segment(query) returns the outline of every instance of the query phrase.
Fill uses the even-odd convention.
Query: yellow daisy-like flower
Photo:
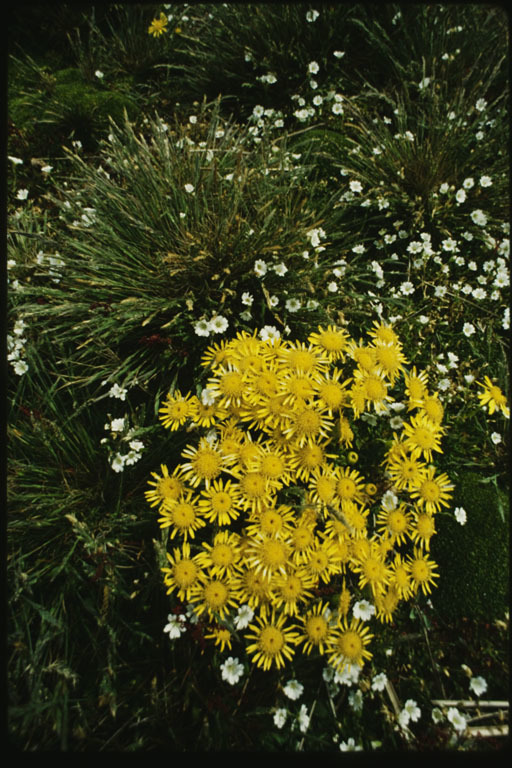
[[[333,372],[331,376],[327,376],[316,382],[314,386],[316,396],[321,407],[327,409],[328,413],[332,416],[340,412],[348,402],[349,396],[346,390],[350,382],[350,378],[340,382],[343,370],[339,369]]]
[[[168,394],[164,403],[159,409],[159,417],[164,427],[173,431],[177,430],[185,424],[188,420],[193,418],[197,408],[197,398],[188,393],[184,397],[179,390],[175,390],[172,394]]]
[[[292,456],[294,460],[295,468],[295,477],[299,480],[303,480],[307,481],[312,473],[320,468],[328,458],[334,458],[334,455],[326,454],[325,449],[321,443],[309,442],[301,447],[294,446]]]
[[[163,34],[166,30],[168,22],[167,16],[161,11],[159,18],[154,18],[148,28],[148,33],[153,36],[157,37]]]
[[[239,604],[239,596],[231,581],[228,577],[208,576],[203,574],[198,583],[191,591],[189,600],[193,606],[195,614],[199,616],[206,613],[210,621],[218,617],[222,620],[228,615],[230,610]]]
[[[430,548],[430,539],[436,534],[435,521],[433,514],[426,511],[419,511],[417,509],[414,513],[414,521],[409,534],[412,541],[428,552]]]
[[[478,393],[479,402],[482,407],[487,407],[488,411],[491,415],[497,410],[501,411],[506,418],[509,418],[510,414],[510,410],[507,404],[507,399],[500,388],[486,375],[484,378],[484,383],[476,382],[479,386],[483,388],[482,392]]]
[[[175,500],[181,496],[185,489],[185,484],[182,475],[182,469],[180,465],[176,466],[171,476],[169,474],[168,467],[162,463],[161,468],[162,474],[161,478],[157,473],[153,472],[151,474],[155,481],[148,481],[148,485],[155,487],[153,489],[144,492],[145,497],[152,507],[161,504],[165,501]]]
[[[330,613],[327,602],[317,602],[305,613],[301,614],[299,618],[302,626],[297,641],[302,647],[303,652],[309,655],[313,650],[317,650],[321,655],[325,653],[329,642],[331,629],[328,617]]]
[[[418,373],[414,366],[411,371],[404,373],[405,393],[409,399],[409,409],[416,407],[423,399],[427,392],[428,382],[427,374],[423,371]]]
[[[381,509],[377,516],[377,532],[381,535],[389,536],[393,544],[401,544],[405,542],[411,530],[412,520],[412,513],[406,509],[405,504],[399,504],[397,507],[388,509]]]
[[[323,356],[328,358],[332,362],[339,360],[343,360],[345,352],[347,348],[349,340],[349,336],[344,330],[332,325],[328,325],[326,329],[319,326],[317,331],[311,334],[308,338],[308,343],[319,350]]]
[[[337,478],[332,468],[327,463],[311,473],[308,484],[308,489],[310,501],[315,505],[319,505],[324,510],[329,505],[333,505],[336,492]]]
[[[409,492],[411,496],[419,506],[423,507],[427,513],[433,514],[439,511],[442,506],[449,507],[453,489],[454,487],[446,473],[436,474],[436,468],[432,465],[427,468],[425,478],[419,482],[418,486]]]
[[[437,570],[437,564],[433,561],[429,559],[428,555],[423,553],[420,549],[415,548],[412,556],[408,556],[406,562],[408,568],[410,572],[412,584],[414,592],[421,590],[424,595],[431,594],[431,587],[436,586],[436,581],[439,577]]]
[[[374,372],[376,365],[375,347],[364,346],[361,340],[358,345],[354,342],[349,343],[348,351],[352,359],[356,362],[359,369],[364,373]]]
[[[401,599],[408,599],[413,591],[413,587],[410,573],[410,569],[406,563],[404,562],[400,553],[396,553],[394,558],[389,567],[391,572],[390,581],[390,589],[395,591],[396,595]]]
[[[367,647],[373,637],[368,627],[359,619],[351,618],[350,624],[345,616],[332,631],[329,639],[327,652],[329,664],[339,671],[342,671],[346,666],[351,667],[355,665],[362,667],[365,661],[371,658],[372,654],[367,649]]]
[[[239,600],[240,604],[247,604],[255,611],[259,610],[261,617],[266,616],[272,600],[271,583],[271,579],[265,576],[262,572],[250,567],[244,562],[244,570],[239,574],[233,577],[232,582],[234,588],[239,596]]]
[[[280,359],[293,371],[297,373],[308,374],[314,377],[323,375],[327,370],[329,363],[329,359],[316,348],[310,344],[310,346],[300,342],[289,342],[286,347],[280,350]]]
[[[160,516],[158,519],[161,529],[170,528],[170,538],[172,539],[176,536],[182,536],[185,541],[189,538],[194,538],[197,530],[205,526],[206,522],[203,517],[198,506],[197,499],[193,497],[192,491],[188,491],[175,500],[166,501],[160,511]]]
[[[287,616],[283,613],[277,616],[274,610],[268,620],[261,617],[257,618],[256,623],[249,626],[250,632],[245,636],[249,643],[246,649],[247,653],[252,657],[252,662],[266,671],[273,666],[279,669],[285,666],[286,660],[290,661],[293,657],[299,636],[294,625],[286,626]]]
[[[404,446],[409,450],[414,457],[422,457],[431,463],[432,459],[432,451],[443,453],[440,443],[441,437],[444,433],[444,429],[438,425],[434,423],[423,414],[419,413],[403,425],[403,432],[405,436]]]
[[[288,539],[291,547],[291,556],[292,562],[296,565],[301,565],[307,562],[313,549],[317,546],[318,542],[315,533],[315,522],[311,520],[310,516],[308,515],[302,517],[290,531]]]
[[[205,518],[210,522],[222,526],[228,525],[239,517],[241,508],[239,487],[230,480],[224,480],[221,478],[211,482],[206,490],[201,491],[199,506]]]
[[[356,392],[364,398],[365,408],[373,406],[376,413],[380,413],[385,410],[387,402],[391,402],[393,399],[388,393],[388,384],[383,375],[376,368],[375,372],[367,372],[357,368],[354,372],[354,380],[352,400],[354,406],[354,393]]]
[[[297,407],[290,413],[289,424],[283,428],[283,433],[296,443],[299,448],[306,444],[317,443],[329,437],[329,433],[333,426],[333,422],[327,410],[317,407],[312,403],[302,405]]]
[[[168,587],[167,594],[176,591],[179,599],[183,601],[188,601],[192,590],[197,584],[202,572],[196,556],[191,557],[190,552],[190,546],[188,542],[184,542],[181,548],[173,550],[173,555],[166,553],[170,566],[169,568],[161,568],[164,575],[164,584]]]
[[[228,340],[223,340],[207,348],[201,359],[201,364],[203,367],[216,368],[220,366],[226,366],[233,363],[231,347]]]
[[[374,321],[373,328],[369,333],[375,343],[399,345],[399,339],[397,334],[394,330],[392,326],[387,324],[383,321]]]
[[[259,511],[271,505],[272,501],[273,488],[266,477],[261,472],[255,471],[246,471],[239,477],[239,488],[242,507],[246,510]]]
[[[353,572],[359,575],[358,585],[361,590],[368,584],[373,592],[374,597],[384,591],[388,585],[391,577],[389,567],[387,566],[381,550],[376,541],[370,541],[370,546],[368,552],[360,557],[354,557],[351,562],[351,568]]]
[[[393,457],[389,460],[388,467],[388,471],[394,486],[399,490],[407,489],[408,490],[418,486],[425,478],[427,465],[416,456],[410,455],[404,446],[401,451],[395,450]]]
[[[203,542],[202,547],[202,551],[196,555],[197,562],[203,570],[207,571],[210,576],[229,577],[233,576],[242,566],[241,561],[240,536],[233,532],[225,531],[221,531],[214,536],[212,545],[208,542]]]
[[[352,447],[353,444],[354,434],[349,421],[345,416],[341,415],[338,422],[338,430],[340,443],[341,443],[346,447]],[[354,407],[354,402],[352,397],[353,391],[350,395],[352,406],[357,413],[360,410],[364,410],[365,402],[363,396],[362,403],[362,408],[360,409]]]
[[[400,602],[400,594],[395,584],[390,584],[390,586],[383,592],[375,596],[376,617],[379,621],[387,623],[392,623],[395,611]]]
[[[312,577],[315,584],[322,582],[326,584],[330,581],[332,577],[342,571],[341,558],[336,543],[327,538],[320,542],[312,549],[305,567]]]
[[[288,615],[297,616],[302,609],[302,604],[310,600],[313,596],[312,590],[314,583],[310,573],[304,568],[297,567],[292,570],[288,570],[285,574],[278,573],[274,579],[272,588],[273,596],[272,602],[276,609]]]
[[[250,514],[250,518],[251,522],[247,525],[245,530],[248,537],[252,537],[256,535],[262,534],[270,536],[276,536],[279,538],[287,538],[292,530],[295,523],[295,514],[292,508],[285,505],[264,507],[260,510]]]
[[[200,426],[209,428],[222,421],[227,417],[228,413],[225,409],[221,409],[216,402],[209,404],[205,404],[194,395],[192,399],[195,405],[195,408],[190,418],[191,422]]]
[[[208,442],[206,438],[201,438],[198,446],[187,446],[183,451],[181,455],[183,459],[189,459],[189,461],[182,464],[182,469],[185,479],[194,487],[204,483],[207,489],[211,482],[220,476],[223,470],[226,470],[227,466],[226,460],[222,453]]]
[[[216,646],[220,647],[220,652],[222,653],[226,647],[230,651],[232,647],[231,632],[226,628],[220,627],[216,627],[211,630],[210,634],[204,634],[205,639],[210,639],[214,640]]]
[[[362,502],[364,493],[365,483],[365,479],[356,469],[348,467],[337,467],[334,471],[336,479],[336,495],[333,500],[335,506],[341,505],[342,511],[347,502]]]
[[[247,382],[248,373],[239,371],[233,364],[227,364],[227,366],[218,366],[215,370],[215,375],[208,379],[207,386],[213,397],[217,398],[219,407],[223,409],[229,409],[232,405],[240,407],[243,403]]]
[[[444,416],[444,407],[440,400],[437,392],[432,395],[426,394],[425,396],[419,404],[420,413],[422,413],[435,424],[440,425]]]
[[[285,575],[290,561],[290,547],[286,540],[277,536],[271,536],[263,534],[255,534],[247,544],[244,550],[244,562],[248,567],[253,568],[267,579],[271,578],[278,573]]]
[[[397,343],[392,343],[386,344],[378,342],[375,346],[376,368],[379,373],[387,378],[392,385],[398,376],[404,369],[404,365],[408,362],[401,350],[401,345]]]

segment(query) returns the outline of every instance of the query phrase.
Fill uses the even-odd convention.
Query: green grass
[[[474,700],[468,676],[483,676],[488,687],[482,699],[507,700],[509,423],[500,412],[489,414],[477,400],[485,375],[508,393],[509,318],[508,31],[501,9],[488,6],[278,4],[173,4],[167,31],[155,39],[146,30],[161,5],[45,8],[11,13],[9,51],[8,213],[7,668],[9,741],[19,751],[240,751],[337,753],[350,736],[367,751],[500,751],[505,740],[457,733],[446,718],[432,720],[433,699]],[[296,658],[286,669],[264,672],[251,663],[242,641],[223,651],[204,638],[209,623],[187,621],[187,633],[173,641],[163,631],[168,615],[187,608],[166,592],[161,575],[172,543],[143,496],[154,473],[173,468],[197,434],[162,429],[157,411],[169,391],[201,393],[209,375],[200,363],[207,348],[241,333],[272,325],[286,338],[304,340],[320,325],[342,325],[355,340],[363,339],[378,318],[394,324],[410,366],[424,371],[444,404],[447,431],[434,464],[456,483],[452,504],[438,514],[430,555],[439,565],[439,587],[400,607],[393,623],[372,622],[372,658],[352,686],[328,679],[324,657]],[[356,430],[353,447],[369,467],[385,433],[376,417],[369,416]],[[399,730],[391,690],[401,706],[413,698],[422,716],[409,724],[410,740]],[[230,655],[239,657],[245,672],[234,686],[222,678],[220,666]],[[198,324],[219,315],[229,324],[224,332],[198,335]],[[305,686],[301,699],[288,699],[283,688],[294,677]],[[375,690],[371,682],[384,671],[393,689]],[[287,709],[286,723],[279,729],[273,718],[277,708]],[[453,516],[458,505],[468,513],[464,527]],[[120,456],[133,456],[122,471],[114,471]],[[301,731],[301,705],[312,719]],[[115,419],[125,419],[122,432],[112,428]]]

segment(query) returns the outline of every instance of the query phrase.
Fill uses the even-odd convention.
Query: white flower
[[[114,432],[121,432],[124,430],[125,426],[125,418],[118,418],[112,420],[110,426],[111,431]]]
[[[342,104],[338,102],[337,102],[333,104],[332,109],[332,113],[338,115],[343,114],[344,109]]]
[[[49,165],[46,165],[41,167],[41,172],[45,173],[49,173],[53,170],[53,166]]]
[[[279,303],[279,299],[276,295],[272,295],[269,299],[269,304],[271,308],[272,308],[278,305]]]
[[[481,175],[479,182],[481,187],[487,187],[491,186],[493,182],[492,181],[491,177],[487,176],[488,175],[483,175],[482,177]]]
[[[450,388],[450,380],[447,378],[443,378],[438,381],[438,387],[441,391],[445,391]]]
[[[360,619],[364,621],[368,621],[375,613],[375,606],[365,599],[363,599],[355,603],[353,607],[353,614],[356,619]]]
[[[215,404],[215,394],[209,388],[204,388],[201,393],[201,401],[203,405],[208,406]]]
[[[501,443],[502,442],[502,438],[500,434],[496,432],[493,432],[490,437],[491,441],[496,445]]]
[[[195,115],[190,115],[189,118],[189,122],[192,124],[196,124],[197,122],[197,116]]]
[[[334,51],[333,54],[333,56],[339,59],[343,57],[345,54],[345,52],[338,51]]]
[[[224,317],[219,315],[211,318],[209,322],[209,327],[212,333],[221,333],[225,331],[229,325],[229,321]]]
[[[357,180],[354,180],[349,183],[349,187],[352,192],[361,192],[362,190],[362,186],[361,182]]]
[[[312,74],[314,74],[318,73],[320,68],[317,62],[313,61],[309,63],[308,68],[308,72]]]
[[[273,720],[275,725],[280,729],[284,726],[287,718],[287,712],[285,708],[280,708],[275,711]]]
[[[357,254],[361,254],[365,253],[366,249],[364,245],[362,244],[358,244],[352,248],[352,251]]]
[[[390,511],[396,508],[398,501],[397,496],[390,489],[384,493],[381,500],[381,504],[382,508],[386,511]]]
[[[444,239],[441,244],[443,249],[443,250],[452,252],[457,250],[457,241],[451,238]]]
[[[430,79],[429,77],[425,77],[419,82],[418,87],[421,91],[422,90],[427,87],[430,83]]]
[[[185,616],[181,615],[169,614],[167,618],[168,618],[168,622],[163,631],[169,634],[169,639],[175,639],[180,637],[182,633],[186,631],[185,620]]]
[[[334,682],[338,684],[343,684],[349,686],[349,687],[356,683],[357,683],[361,668],[357,665],[347,664],[340,670],[336,670],[334,677]]]
[[[127,389],[120,387],[116,382],[111,388],[108,393],[108,397],[114,397],[124,401],[126,398]]]
[[[463,185],[462,185],[464,189],[471,189],[474,185],[474,180],[472,177],[468,177],[463,181]]]
[[[95,75],[98,79],[102,79],[104,77],[104,73],[102,72],[99,69],[95,71]]]
[[[299,699],[302,694],[304,689],[303,685],[296,680],[292,679],[284,686],[283,691],[285,695],[289,698],[293,700]]]
[[[463,332],[466,337],[468,337],[472,336],[475,332],[475,326],[470,323],[466,322],[463,327]]]
[[[237,616],[234,618],[234,622],[236,629],[241,630],[247,628],[254,615],[253,609],[247,604],[239,607]]]
[[[136,440],[131,440],[129,443],[129,447],[134,451],[141,452],[144,448],[144,444],[142,441],[135,439]]]
[[[195,323],[194,328],[196,335],[206,337],[210,335],[210,322],[204,319],[201,319]]]
[[[466,193],[464,189],[459,189],[456,193],[455,198],[458,204],[463,203],[466,199]]]
[[[309,10],[306,14],[306,19],[308,22],[312,22],[316,21],[316,20],[320,14],[317,10]]]
[[[278,329],[273,326],[266,325],[260,330],[259,334],[260,338],[264,341],[269,341],[272,343],[280,338],[280,333]]]
[[[464,731],[466,727],[467,723],[465,717],[460,713],[456,707],[449,707],[447,714],[447,718],[456,730],[460,731]]]
[[[406,281],[402,283],[400,287],[400,291],[405,295],[410,295],[414,293],[415,289],[411,281]]]
[[[485,226],[487,223],[487,217],[481,209],[477,209],[471,213],[471,218],[473,222],[479,226]]]
[[[228,657],[220,667],[222,679],[233,685],[237,683],[243,674],[244,670],[244,666],[240,663],[238,658]]]
[[[362,746],[356,744],[354,738],[349,737],[346,742],[341,742],[339,745],[339,749],[342,751],[362,751]]]
[[[407,712],[411,721],[415,722],[418,721],[421,715],[421,711],[416,702],[412,699],[408,699],[405,703],[403,710]]]
[[[111,466],[114,471],[118,473],[124,470],[124,463],[125,459],[124,458],[121,454],[117,453],[114,457],[111,462]]]
[[[254,266],[254,270],[257,276],[261,277],[265,275],[267,271],[267,264],[264,260],[260,259],[259,259],[255,261]]]
[[[487,101],[485,99],[481,98],[479,99],[478,99],[475,105],[475,107],[479,112],[484,111],[487,105]]]
[[[439,188],[439,192],[442,194],[446,194],[449,190],[449,186],[448,183],[444,182],[446,183],[442,183]]]
[[[467,517],[465,509],[461,507],[457,507],[454,511],[454,515],[457,521],[460,525],[465,525],[466,521],[467,521]]]
[[[487,683],[483,677],[479,676],[470,678],[470,689],[474,692],[477,697],[480,697],[487,689]]]
[[[280,276],[284,276],[288,270],[288,269],[284,263],[280,263],[275,265],[274,265],[273,269],[276,274]]]
[[[28,196],[28,190],[26,189],[22,189],[18,190],[16,197],[20,200],[26,200]]]
[[[286,301],[285,306],[288,311],[293,313],[298,311],[301,307],[302,305],[301,301],[295,298],[291,298]]]
[[[28,364],[23,360],[16,360],[13,365],[14,370],[16,374],[21,376],[27,372],[29,368]]]
[[[481,300],[487,297],[487,293],[484,288],[478,287],[474,289],[473,288],[472,295],[476,300]]]
[[[8,158],[14,165],[23,164],[23,160],[19,158],[12,156],[8,156]]]
[[[437,724],[443,720],[443,715],[442,710],[437,707],[434,707],[432,711],[432,719],[436,725]]]
[[[194,187],[192,184],[188,183],[184,185],[184,187],[185,191],[190,194],[191,193],[193,193],[195,188]]]
[[[327,286],[327,290],[330,292],[335,293],[338,291],[338,285],[335,281],[331,281]]]
[[[306,732],[309,726],[310,721],[310,717],[307,711],[307,706],[304,704],[302,704],[298,716],[299,728],[302,733]]]
[[[379,691],[383,691],[385,688],[387,680],[387,677],[385,673],[379,673],[373,677],[371,685],[372,690]]]

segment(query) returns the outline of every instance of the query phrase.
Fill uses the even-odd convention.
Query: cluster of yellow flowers
[[[441,451],[443,408],[437,394],[429,392],[427,374],[410,369],[393,326],[375,322],[369,340],[356,342],[341,328],[330,325],[310,334],[306,343],[239,332],[234,339],[209,347],[203,357],[206,385],[199,396],[174,390],[160,408],[160,418],[166,429],[197,431],[197,440],[182,451],[182,462],[170,473],[165,464],[153,477],[145,498],[159,512],[158,523],[169,532],[168,567],[163,569],[166,587],[210,625],[210,635],[222,649],[243,633],[248,656],[261,668],[281,667],[298,652],[322,654],[337,669],[372,658],[367,646],[372,638],[367,622],[348,614],[356,596],[373,605],[377,621],[390,622],[397,606],[420,591],[428,595],[438,578],[437,566],[429,554],[430,539],[436,533],[436,514],[449,504],[452,488],[449,478],[433,465],[434,454]],[[389,431],[379,430],[365,448],[365,475],[355,467],[360,459],[354,448],[356,421],[378,418]],[[402,426],[392,431],[387,418],[393,405],[404,410]],[[241,634],[239,616],[244,609],[252,618]]]

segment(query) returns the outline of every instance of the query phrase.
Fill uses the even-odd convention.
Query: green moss
[[[432,539],[431,550],[433,559],[438,563],[440,575],[439,585],[433,594],[433,603],[440,613],[452,620],[463,617],[487,620],[502,618],[508,607],[509,559],[509,520],[507,495],[476,474],[465,474],[459,478],[454,497],[453,509],[461,505],[467,513],[467,523],[462,527],[452,515],[439,515],[437,519],[437,535]]]

